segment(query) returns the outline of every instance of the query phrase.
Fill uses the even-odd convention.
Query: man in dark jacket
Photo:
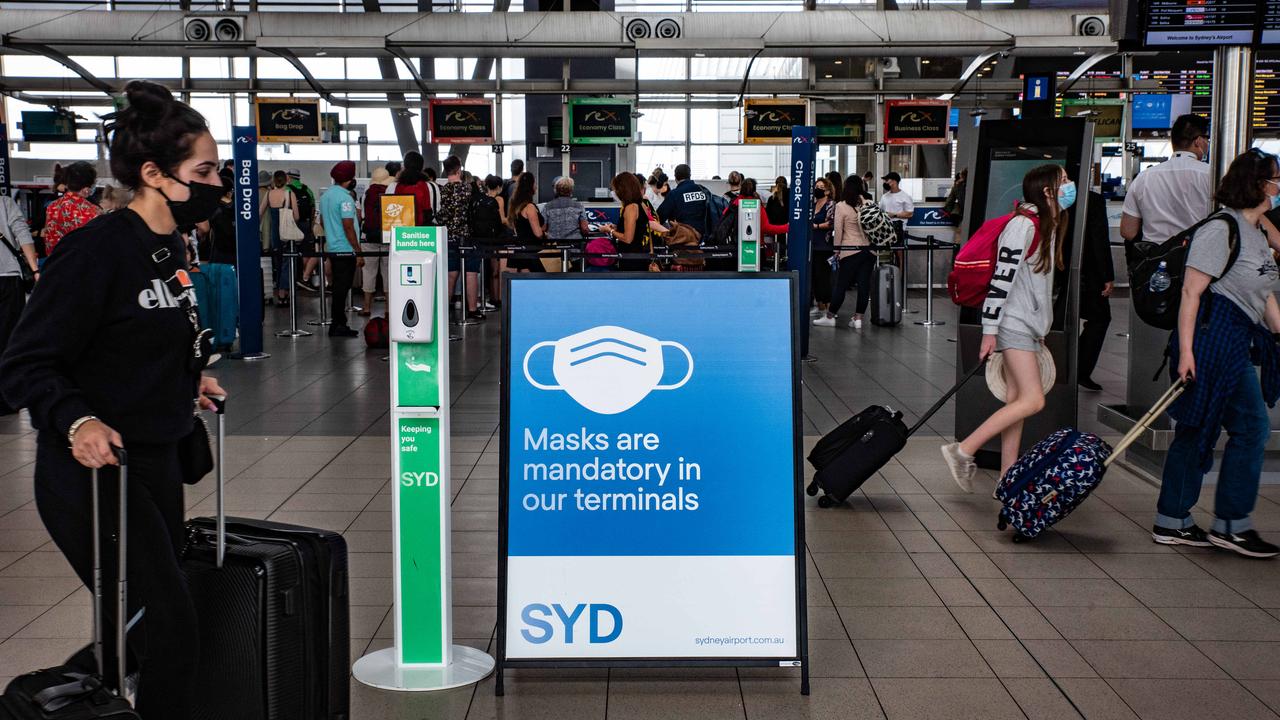
[[[705,189],[691,180],[691,169],[686,163],[675,166],[674,174],[678,184],[671,189],[657,210],[660,221],[664,223],[674,220],[686,225],[697,231],[705,239],[708,230],[707,221],[708,212],[707,208],[708,196]]]
[[[1111,319],[1109,300],[1114,287],[1115,274],[1110,244],[1109,227],[1106,215],[1106,201],[1100,193],[1090,190],[1085,229],[1085,242],[1081,265],[1080,288],[1081,293],[1080,314],[1083,323],[1078,346],[1079,358],[1078,385],[1096,393],[1102,389],[1091,377],[1100,355]]]

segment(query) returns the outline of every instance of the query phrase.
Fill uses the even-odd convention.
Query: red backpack
[[[1015,209],[1016,211],[984,222],[963,246],[956,256],[952,270],[948,276],[947,284],[950,297],[955,304],[967,307],[981,308],[984,304],[997,263],[1000,236],[1010,221],[1020,214],[1029,217],[1038,230],[1026,255],[1034,254],[1039,243],[1038,216]]]

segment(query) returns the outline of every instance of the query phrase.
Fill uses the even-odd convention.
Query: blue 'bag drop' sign
[[[509,296],[505,474],[506,567],[505,630],[507,658],[795,658],[797,654],[797,437],[795,406],[792,278],[775,275],[743,277],[632,276],[511,279]]]

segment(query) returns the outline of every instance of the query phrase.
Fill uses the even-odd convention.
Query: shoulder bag
[[[5,247],[14,257],[18,265],[19,269],[20,288],[24,294],[30,294],[33,290],[35,283],[34,272],[30,267],[24,254],[17,248],[12,245],[7,235],[0,233],[0,241]]]
[[[279,216],[279,239],[286,242],[301,242],[304,238],[304,234],[302,229],[292,216],[293,204],[293,196],[292,191],[286,191],[285,205],[277,209]]]

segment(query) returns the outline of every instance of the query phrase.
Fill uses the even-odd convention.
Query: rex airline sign
[[[792,141],[792,128],[796,126],[804,126],[808,124],[809,104],[807,100],[796,98],[788,99],[747,99],[744,103],[744,112],[742,124],[744,144],[787,144]]]
[[[491,144],[495,141],[493,101],[486,99],[472,98],[460,99],[432,99],[429,104],[429,124],[432,142],[436,144]]]

